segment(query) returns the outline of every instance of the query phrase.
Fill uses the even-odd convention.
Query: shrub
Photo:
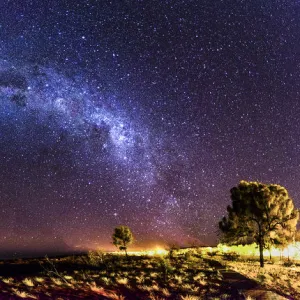
[[[212,252],[207,252],[207,256],[208,255],[211,257],[213,257],[217,255],[218,253],[218,251],[210,251]]]
[[[289,261],[284,261],[283,266],[286,267],[290,267],[295,266],[293,261],[287,260]]]
[[[88,263],[93,266],[97,266],[101,265],[104,261],[105,257],[105,253],[104,252],[100,250],[95,250],[97,251],[89,251],[88,254]]]
[[[257,273],[257,281],[261,283],[262,284],[264,284],[266,279],[266,276],[263,274],[259,273],[258,275]]]
[[[193,251],[190,250],[188,251],[184,254],[184,257],[186,261],[190,261],[193,257]]]
[[[195,257],[200,258],[204,257],[203,256],[203,250],[201,248],[197,248],[195,255]]]
[[[167,281],[168,277],[173,271],[173,269],[170,263],[169,259],[161,258],[159,262],[159,267],[161,271],[163,280],[166,281]]]
[[[237,253],[235,252],[226,252],[228,253],[224,253],[223,256],[225,260],[231,261],[235,261],[241,256]]]
[[[176,255],[177,257],[178,253],[178,248],[176,246],[172,246],[169,250],[169,254],[168,255],[169,259],[174,259]]]

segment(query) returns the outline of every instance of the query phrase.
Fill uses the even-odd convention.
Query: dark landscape
[[[164,255],[157,255],[151,256],[140,253],[130,254],[129,258],[117,253],[106,253],[99,251],[91,252],[87,254],[50,258],[4,261],[0,265],[0,275],[1,299],[300,299],[299,286],[300,263],[296,261],[288,265],[287,260],[267,261],[267,265],[277,272],[270,272],[270,268],[263,273],[259,271],[258,259],[250,256],[244,257],[220,252],[217,248],[191,248],[189,249],[172,249]],[[231,269],[233,264],[243,264],[248,273],[251,267],[258,272],[256,278],[250,278]],[[288,282],[282,278],[285,274],[290,277]],[[276,276],[281,280],[276,280]],[[264,281],[261,276],[265,276]]]

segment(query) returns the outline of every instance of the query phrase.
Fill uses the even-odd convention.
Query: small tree
[[[235,244],[246,244],[255,242],[259,245],[260,259],[260,267],[264,266],[263,250],[270,242],[275,243],[283,244],[294,239],[297,223],[299,218],[299,214],[298,210],[294,208],[293,201],[289,197],[287,190],[283,186],[272,184],[264,184],[257,182],[253,182],[241,181],[238,186],[231,189],[231,194],[232,206],[227,207],[228,217],[224,217],[219,223],[219,227],[223,233],[223,241]]]
[[[127,250],[127,246],[133,242],[133,235],[129,227],[127,226],[122,226],[124,225],[116,227],[112,236],[113,240],[113,244],[122,251],[125,251],[126,257],[128,257]]]

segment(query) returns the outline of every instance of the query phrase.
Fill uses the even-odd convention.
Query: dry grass
[[[33,287],[34,285],[34,283],[32,279],[30,278],[26,278],[22,280],[23,284],[29,287]]]
[[[116,280],[118,284],[123,285],[127,285],[128,283],[128,279],[126,278],[120,278]]]
[[[201,300],[201,298],[193,295],[187,295],[185,296],[181,296],[181,299],[184,300]]]
[[[13,284],[14,280],[14,279],[10,277],[8,278],[3,278],[2,281],[7,284]]]
[[[12,290],[15,296],[22,298],[38,299],[37,298],[37,297],[28,293],[24,291],[21,291],[15,288],[12,289]]]
[[[34,277],[34,280],[39,283],[43,283],[45,279],[41,277]]]
[[[259,263],[234,261],[234,262],[223,261],[226,266],[244,275],[245,276],[258,282],[269,289],[276,290],[285,294],[290,295],[295,295],[300,298],[300,266],[289,267],[285,267],[282,263],[274,264],[265,264],[264,268],[259,267]]]
[[[276,264],[267,264],[265,269],[261,270],[257,264],[238,261],[223,261],[218,254],[209,255],[196,249],[188,251],[175,251],[171,257],[144,257],[133,256],[128,260],[123,256],[107,255],[101,254],[100,258],[92,256],[81,257],[59,260],[53,260],[50,265],[56,268],[57,272],[47,273],[45,269],[31,277],[6,277],[0,278],[0,300],[4,292],[12,297],[42,299],[46,297],[53,299],[64,298],[61,291],[66,291],[66,298],[75,298],[79,295],[88,299],[103,296],[109,299],[126,299],[133,299],[137,296],[142,299],[180,299],[184,300],[207,299],[231,299],[231,292],[229,285],[223,284],[224,279],[221,272],[210,262],[217,259],[223,264],[268,287],[274,288],[276,286],[282,292],[294,296],[300,289],[300,271],[299,267],[288,267]]]

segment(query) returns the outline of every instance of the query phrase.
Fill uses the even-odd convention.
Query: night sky
[[[14,251],[46,250],[61,251],[94,247],[111,248],[111,236],[115,225],[128,225],[134,233],[137,246],[144,247],[177,243],[184,244],[199,243],[212,244],[216,242],[217,223],[226,212],[226,206],[231,203],[229,190],[241,180],[257,180],[267,183],[277,183],[286,187],[296,206],[300,208],[300,1],[266,0],[247,1],[239,0],[123,1],[2,0],[0,4],[0,240],[1,250]]]

